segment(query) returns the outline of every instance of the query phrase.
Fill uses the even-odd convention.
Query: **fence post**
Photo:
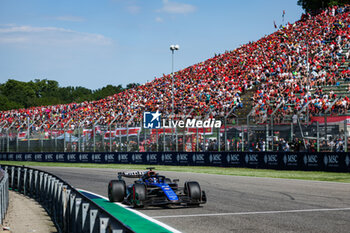
[[[220,133],[221,135],[220,129],[219,127],[218,132],[218,137],[217,141],[218,147],[218,152],[222,151],[221,150],[221,140],[219,139],[221,139],[220,135],[221,137]]]
[[[119,135],[119,151],[122,151],[123,147],[122,149],[122,145],[121,132],[121,126],[120,124]]]
[[[243,123],[241,126],[241,133],[242,141],[241,139],[242,147],[242,151],[243,153],[245,149],[244,146],[244,132]]]
[[[126,138],[126,152],[130,151],[129,150],[129,129],[128,124],[127,122],[126,129],[126,135],[127,133]]]
[[[200,151],[199,150],[199,137],[198,132],[198,128],[196,125],[196,152]]]
[[[112,152],[112,129],[111,131],[112,128],[110,123],[109,128],[109,144],[110,144],[109,148],[109,152]]]
[[[319,122],[317,121],[316,125],[317,123],[317,152],[320,152],[320,144],[319,129]]]
[[[159,130],[157,127],[156,132],[156,150],[158,153],[159,149]],[[138,143],[139,145],[139,141],[138,139]],[[138,138],[139,140],[139,137]]]
[[[167,151],[166,150],[165,147],[166,149],[166,145],[165,132],[165,127],[163,124],[163,152]]]
[[[96,150],[96,140],[95,135],[96,137],[95,128],[95,123],[93,126],[93,152],[97,151]]]
[[[269,149],[269,125],[267,121],[267,118],[266,121],[266,145],[265,143],[266,147],[266,150],[264,151],[268,151]]]
[[[175,133],[175,140],[176,146],[175,147],[177,152],[178,150],[178,138],[177,127],[174,127]]]
[[[271,147],[271,151],[274,151],[274,128],[273,130],[274,124],[274,119],[272,115],[270,120],[271,122],[271,140],[272,144]]]
[[[142,132],[138,131],[137,132],[137,151],[140,152],[140,133]],[[140,121],[140,130],[142,127],[142,121]],[[158,142],[158,137],[157,139],[157,144]]]
[[[348,145],[347,141],[348,143],[347,133],[348,135],[347,130],[347,120],[344,120],[344,152],[347,152],[347,147],[348,146],[347,143]]]
[[[43,136],[42,132],[40,132],[40,151],[43,152]],[[39,130],[41,131],[41,129]],[[45,133],[45,130],[44,131]]]
[[[227,151],[227,119],[225,116],[224,120],[224,124],[225,130],[224,132],[225,136],[224,134],[225,144],[225,151]]]
[[[185,136],[186,132],[186,117],[185,120],[185,126],[183,128],[183,140],[182,138],[183,146],[183,152],[187,151],[186,150],[186,134]]]
[[[9,152],[10,152],[9,143],[9,128],[7,131],[7,147],[6,151]]]
[[[57,139],[58,133],[56,128],[56,133],[55,137],[54,141],[55,139],[55,151],[57,151]]]
[[[27,141],[28,139],[27,144],[27,152],[30,152],[30,127],[31,127],[29,122],[29,118],[28,117],[27,132]]]

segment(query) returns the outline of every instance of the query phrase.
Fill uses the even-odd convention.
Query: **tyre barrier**
[[[5,218],[9,204],[9,182],[8,175],[5,171],[0,168],[0,225],[4,224],[3,223],[3,219]]]
[[[67,233],[88,232],[93,233],[98,232],[102,233],[106,232],[115,233],[124,233],[135,232],[120,221],[95,203],[76,189],[58,177],[50,173],[40,170],[22,166],[2,165],[2,167],[8,175],[8,182],[7,184],[9,188],[37,200],[45,209],[51,217],[59,232]]]

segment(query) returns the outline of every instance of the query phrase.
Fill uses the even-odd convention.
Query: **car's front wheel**
[[[201,201],[202,197],[202,192],[199,183],[195,181],[189,181],[185,183],[184,191],[189,197],[191,201],[190,205],[193,205],[198,206],[200,201]]]
[[[125,181],[121,180],[111,180],[108,185],[108,196],[110,201],[113,202],[122,202],[124,199],[126,195],[126,186]]]
[[[132,202],[134,207],[138,207],[140,208],[144,206],[144,201],[145,201],[147,197],[145,196],[147,195],[146,186],[143,184],[134,184],[132,187]]]

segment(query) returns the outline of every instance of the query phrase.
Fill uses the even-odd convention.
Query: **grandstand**
[[[169,139],[174,146],[167,146],[168,150],[186,150],[184,141],[196,144],[194,150],[207,150],[211,143],[216,145],[216,150],[231,149],[240,150],[260,148],[257,144],[244,146],[244,135],[239,140],[234,133],[238,130],[245,134],[241,127],[246,127],[250,124],[257,125],[258,130],[269,125],[294,125],[293,116],[297,116],[300,121],[307,126],[317,121],[317,116],[337,117],[350,115],[350,56],[350,5],[346,6],[329,8],[314,16],[307,14],[293,24],[289,23],[279,30],[256,41],[244,45],[232,51],[217,55],[207,60],[174,73],[174,113],[176,117],[195,117],[204,119],[209,117],[228,121],[221,131],[225,136],[220,138],[220,131],[212,132],[217,134],[217,140],[206,142],[204,130],[193,137],[187,136],[188,132],[171,130],[163,133],[163,138],[158,138],[159,132],[155,133],[156,137],[152,136],[152,132],[142,129],[142,116],[145,111],[160,111],[163,117],[168,117],[172,114],[171,101],[171,75],[165,75],[145,84],[97,101],[37,107],[0,112],[1,142],[3,151],[18,150],[20,146],[18,141],[27,141],[29,150],[30,138],[40,140],[43,147],[43,140],[55,140],[57,150],[57,137],[62,136],[64,151],[80,150],[85,141],[81,138],[89,132],[94,139],[93,150],[96,150],[95,136],[101,134],[99,150],[120,151],[125,145],[127,151],[137,148],[136,150],[166,150],[166,134],[176,134],[176,143]],[[247,128],[245,143],[250,143],[249,133],[251,129]],[[285,140],[293,142],[293,134]],[[128,134],[131,129],[136,129],[135,134]],[[78,137],[76,142],[71,137]],[[162,149],[158,144],[163,143]],[[270,148],[274,146],[274,140]],[[66,148],[69,143],[70,149]],[[137,146],[132,146],[137,142]]]

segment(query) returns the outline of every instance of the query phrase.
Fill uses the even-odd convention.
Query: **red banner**
[[[116,137],[130,135],[128,136],[138,135],[139,131],[140,133],[141,128],[139,127],[135,127],[131,128],[120,128],[116,129],[115,133]]]
[[[348,126],[350,123],[350,116],[327,116],[327,124],[337,123],[341,123],[345,121],[346,119]],[[324,124],[325,122],[325,117],[323,116],[318,116],[316,117],[311,117],[311,122],[319,122],[319,124]]]
[[[211,135],[213,132],[212,128],[198,128],[198,134],[205,134],[203,133],[204,131],[206,135]],[[197,128],[187,128],[187,132],[190,133],[192,133],[196,134],[197,132]]]
[[[158,131],[158,134],[164,134],[162,133],[168,134],[172,134],[173,131],[172,130],[173,128],[170,128],[166,127],[164,128],[156,129],[152,129],[151,134],[157,134]],[[174,132],[175,132],[175,128],[174,127]]]

